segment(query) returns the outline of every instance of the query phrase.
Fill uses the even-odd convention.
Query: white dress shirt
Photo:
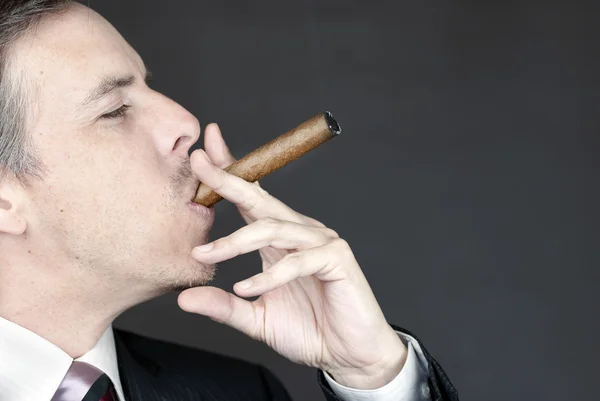
[[[12,322],[0,317],[0,401],[49,401],[56,391],[74,360],[58,347],[34,333]],[[402,333],[398,333],[408,347],[408,356],[402,371],[389,383],[382,388],[371,390],[358,390],[345,387],[337,383],[325,372],[326,379],[335,393],[344,401],[423,401],[429,398],[427,383],[427,362],[416,340]],[[95,346],[89,351],[75,360],[89,363],[104,372],[113,383],[120,401],[128,401],[124,396],[119,374],[112,326],[109,326]]]

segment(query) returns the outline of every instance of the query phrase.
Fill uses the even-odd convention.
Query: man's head
[[[93,11],[77,3],[64,0],[5,1],[0,6],[0,166],[3,172],[0,183],[0,275],[5,286],[57,278],[66,286],[111,288],[117,297],[127,292],[154,295],[169,289],[202,284],[212,277],[214,267],[201,265],[190,256],[191,248],[206,241],[213,216],[203,217],[187,207],[197,184],[189,165],[188,150],[198,139],[200,128],[197,119],[176,103],[149,88],[145,82],[147,71],[140,57],[108,22]]]

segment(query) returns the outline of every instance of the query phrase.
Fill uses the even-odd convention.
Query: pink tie
[[[53,397],[51,401],[116,401],[117,399],[114,393],[114,387],[109,377],[100,370],[93,366],[84,362],[74,361],[71,366]]]

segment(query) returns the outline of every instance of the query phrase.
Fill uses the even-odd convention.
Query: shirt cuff
[[[348,388],[336,382],[327,372],[323,372],[326,379],[335,394],[345,401],[425,401],[430,399],[430,393],[427,380],[428,378],[428,364],[419,344],[414,338],[401,332],[397,332],[407,347],[408,353],[405,364],[400,372],[391,382],[380,388],[367,390]]]

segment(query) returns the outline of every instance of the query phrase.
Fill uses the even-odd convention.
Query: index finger
[[[255,220],[268,217],[304,224],[311,224],[316,221],[295,211],[260,187],[244,180],[225,171],[214,165],[206,153],[201,149],[197,149],[191,154],[190,158],[192,169],[200,181],[211,188],[217,193],[234,204],[247,215]]]

